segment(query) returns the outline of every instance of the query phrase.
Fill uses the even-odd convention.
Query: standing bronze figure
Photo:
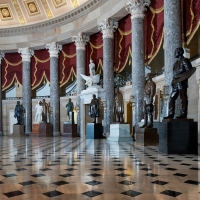
[[[17,101],[17,105],[16,105],[14,113],[14,117],[17,118],[17,126],[18,124],[21,125],[23,124],[23,117],[24,109],[22,105],[20,105],[20,101]]]
[[[99,117],[100,109],[99,100],[97,99],[95,94],[93,94],[93,99],[92,99],[90,104],[89,109],[88,115],[93,118],[93,123],[96,123],[96,117]]]
[[[172,90],[169,101],[168,116],[163,118],[165,119],[174,118],[175,110],[175,102],[179,95],[180,95],[181,103],[181,113],[180,115],[176,117],[177,119],[186,118],[187,118],[188,99],[187,95],[188,79],[194,72],[196,68],[192,68],[192,66],[189,60],[183,56],[184,52],[183,48],[182,47],[175,49],[174,57],[178,60],[174,63],[173,70]]]
[[[42,118],[42,122],[47,123],[47,109],[48,105],[45,100],[44,98],[42,101],[42,105],[41,103],[43,109]]]
[[[153,126],[153,114],[154,108],[153,103],[153,99],[155,95],[156,91],[156,85],[154,81],[152,79],[152,74],[150,73],[148,73],[146,77],[146,84],[144,90],[144,100],[143,104],[144,120],[144,125],[140,128],[152,128]],[[148,121],[148,115],[149,117],[149,124]]]
[[[124,122],[123,113],[124,115],[124,105],[123,96],[121,92],[120,93],[119,88],[115,88],[115,102],[114,109],[114,113],[116,116],[116,121],[119,122]]]

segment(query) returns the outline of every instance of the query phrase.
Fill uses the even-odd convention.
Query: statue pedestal
[[[136,142],[139,144],[146,146],[151,145],[155,145],[155,147],[158,143],[159,138],[158,137],[157,128],[136,128],[135,133],[136,131]]]
[[[80,136],[77,132],[77,124],[69,124],[65,122],[64,121],[63,127],[63,131],[62,136],[69,137],[80,137]]]
[[[130,135],[130,124],[127,124],[123,123],[125,124],[119,123],[120,124],[115,123],[117,124],[111,124],[110,127],[110,137],[109,135],[108,140],[119,141],[119,142],[132,141],[132,139]]]
[[[104,138],[103,135],[103,128],[101,123],[87,123],[86,130],[86,139],[99,139]]]
[[[39,123],[36,123],[32,124],[32,134],[37,135],[39,134]]]
[[[12,136],[25,136],[25,134],[24,127],[25,129],[24,125],[14,124],[13,127],[13,132]]]
[[[197,122],[193,122],[193,119],[165,119],[167,120],[163,120],[163,122],[156,122],[155,121],[154,126],[158,128],[159,138],[159,151],[168,154],[198,154],[198,126]]]
[[[45,136],[49,137],[47,136],[52,137],[53,136],[52,125],[53,124],[47,123],[39,123],[39,135],[37,136],[42,136],[47,137]]]

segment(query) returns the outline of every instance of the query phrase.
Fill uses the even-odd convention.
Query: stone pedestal
[[[32,124],[32,134],[38,135],[39,133],[39,123],[34,123],[36,124]]]
[[[47,137],[45,136],[49,137],[48,136],[52,137],[53,135],[52,124],[48,123],[39,123],[39,136],[42,136]]]
[[[132,141],[132,139],[130,135],[130,124],[111,124],[110,127],[110,135],[108,139],[110,140],[122,142],[127,141]]]
[[[137,143],[145,146],[152,145],[157,145],[159,140],[158,134],[157,132],[157,128],[136,128],[136,141]]]
[[[65,122],[64,121],[63,128],[63,132],[62,136],[69,137],[80,137],[80,136],[77,132],[77,124],[69,124]]]
[[[198,127],[197,122],[193,122],[193,120],[191,119],[170,119],[168,120],[163,120],[163,122],[156,122],[155,121],[154,126],[158,128],[159,140],[159,151],[163,153],[170,154],[198,154]]]
[[[92,123],[87,123],[86,130],[86,139],[97,139],[104,138],[103,135],[103,128],[101,123],[94,123],[96,124]]]
[[[25,136],[24,125],[20,125],[16,124],[16,126],[14,123],[13,128],[13,132],[12,136]]]

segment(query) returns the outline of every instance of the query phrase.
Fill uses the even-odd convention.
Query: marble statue
[[[43,109],[42,116],[42,122],[47,123],[47,108],[48,104],[46,102],[44,98],[42,101],[42,105],[41,103]]]
[[[69,116],[69,122],[70,120],[70,112],[73,112],[74,106],[72,100],[71,102],[71,98],[69,98],[69,102],[66,104],[67,114],[68,118]]]
[[[169,119],[169,118],[173,119],[174,118],[175,110],[175,102],[179,95],[180,95],[181,103],[181,114],[175,118],[178,118],[176,119],[187,118],[188,101],[187,92],[188,82],[188,78],[195,72],[196,68],[193,68],[190,61],[186,58],[183,56],[184,52],[184,48],[180,47],[176,49],[174,53],[174,57],[177,58],[176,62],[174,63],[173,70],[172,90],[169,100],[168,111],[168,116],[163,118],[165,119]]]
[[[144,96],[143,107],[144,121],[144,125],[139,128],[152,128],[153,126],[153,112],[154,110],[153,101],[156,91],[156,85],[154,81],[152,79],[152,74],[150,73],[149,72],[146,76],[146,82],[144,90]],[[149,118],[149,124],[148,121],[148,116]]]
[[[99,100],[97,99],[95,94],[93,94],[93,99],[92,99],[90,104],[89,109],[88,115],[93,118],[93,123],[96,123],[96,117],[99,117],[100,109],[100,107]]]
[[[115,88],[115,98],[114,96],[115,102],[114,109],[114,113],[116,117],[116,121],[119,122],[124,122],[123,113],[124,115],[124,105],[123,96],[121,92],[120,93],[119,88]]]
[[[42,103],[41,101],[38,101],[38,103],[35,107],[36,111],[35,118],[35,122],[39,123],[42,122],[42,114],[43,110]]]
[[[89,68],[90,72],[90,77],[96,76],[95,75],[95,63],[94,65],[93,60],[90,60]]]
[[[20,101],[17,101],[17,105],[15,107],[14,113],[14,117],[17,118],[17,125],[22,125],[23,123],[23,119],[24,109],[22,105],[20,105]]]

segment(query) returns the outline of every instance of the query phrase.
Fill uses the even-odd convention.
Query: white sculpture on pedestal
[[[89,68],[90,70],[90,76],[85,76],[87,75],[80,74],[82,77],[86,82],[85,84],[89,87],[95,85],[97,85],[99,83],[100,79],[100,74],[95,75],[95,63],[94,65],[93,60],[90,60]]]
[[[43,109],[41,105],[41,103],[39,100],[38,103],[35,107],[36,108],[35,121],[37,123],[43,122],[42,121],[42,115]]]

